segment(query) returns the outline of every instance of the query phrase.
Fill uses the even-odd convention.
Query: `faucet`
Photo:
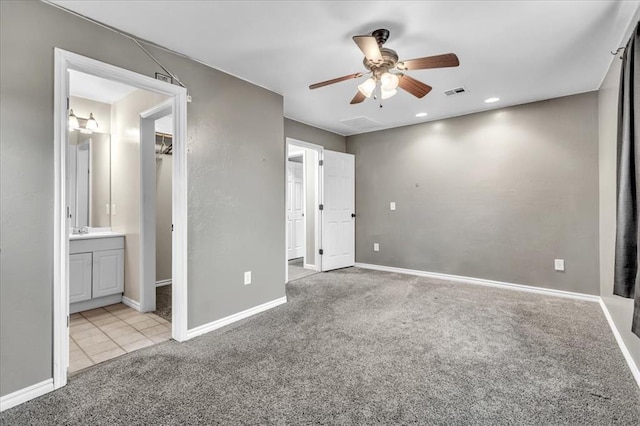
[[[76,235],[81,234],[88,234],[89,232],[89,230],[87,226],[82,226],[84,227],[73,227],[72,230],[72,234]]]

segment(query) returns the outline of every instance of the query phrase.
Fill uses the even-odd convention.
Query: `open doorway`
[[[287,172],[286,209],[287,272],[288,282],[314,274],[321,270],[319,251],[319,234],[320,176],[319,169],[322,147],[287,138]]]
[[[155,120],[155,183],[156,191],[155,214],[155,233],[156,237],[155,252],[155,289],[150,290],[155,292],[155,307],[154,314],[170,322],[172,321],[172,201],[171,197],[172,191],[173,161],[172,153],[173,149],[173,115],[169,114]]]
[[[186,301],[186,93],[185,89],[65,51],[55,49],[55,157],[54,314],[54,388],[66,385],[67,374],[125,353],[171,338],[180,341],[187,340]],[[168,279],[171,283],[170,320],[153,313],[156,309],[156,251],[168,253],[170,266]],[[162,243],[170,246],[159,251],[156,246],[157,196],[160,191],[168,206],[163,206],[164,222]],[[158,188],[156,158],[167,156],[171,158],[160,168],[170,185]],[[171,128],[163,131],[158,144],[156,125],[162,126],[162,119],[171,122]]]
[[[69,310],[70,316],[68,373],[72,373],[102,362],[171,338],[171,290],[171,286],[172,163],[173,115],[168,96],[141,89],[78,71],[69,70],[69,120],[67,152],[67,185],[66,204],[69,208]],[[161,296],[162,310],[156,308],[156,285],[159,275],[164,286]],[[144,261],[148,248],[153,245],[153,264]],[[155,154],[155,165],[145,159]],[[150,286],[144,285],[147,278],[153,282]],[[145,131],[152,126],[154,134]],[[156,226],[151,230],[147,224]]]
[[[286,259],[285,272],[286,282],[302,278],[316,273],[354,266],[355,262],[355,157],[351,154],[326,150],[320,146],[286,137]]]

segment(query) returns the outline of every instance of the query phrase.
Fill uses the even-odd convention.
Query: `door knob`
[[[353,212],[351,215],[352,218],[355,218],[356,216],[355,212],[354,214]]]

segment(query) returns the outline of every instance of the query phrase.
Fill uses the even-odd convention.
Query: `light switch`
[[[565,270],[565,266],[564,259],[555,259],[554,262],[555,270],[558,271],[563,271]]]
[[[395,209],[396,211],[396,203],[394,202],[390,202],[390,210],[394,211]]]
[[[248,271],[244,272],[244,285],[248,285],[251,284],[251,271]]]

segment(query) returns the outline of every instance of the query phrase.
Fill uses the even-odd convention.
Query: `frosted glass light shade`
[[[362,84],[358,85],[358,89],[362,94],[368,98],[371,97],[372,94],[376,86],[376,82],[373,78],[369,78],[364,82]]]
[[[86,129],[91,130],[97,130],[98,126],[98,124],[94,117],[92,113],[90,113],[90,116],[86,123]]]
[[[383,99],[387,99],[393,96],[397,93],[397,91],[396,89],[390,90],[385,90],[383,86],[381,89],[381,98]]]
[[[386,72],[381,75],[380,79],[381,83],[381,88],[384,90],[388,91],[392,91],[396,89],[398,87],[399,83],[399,78],[397,75],[389,73],[390,72]]]
[[[79,128],[79,122],[72,109],[71,108],[68,119],[68,124],[69,130],[71,130]]]

